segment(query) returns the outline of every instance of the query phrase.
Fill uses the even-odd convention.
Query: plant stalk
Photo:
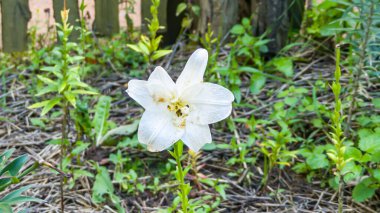
[[[62,139],[61,137],[60,158],[60,170],[62,171],[63,169],[63,156],[65,156],[66,148],[66,142],[68,137],[67,134],[67,128],[66,130],[67,125],[68,105],[66,100],[64,100],[63,106],[62,111],[63,109],[63,115],[62,122],[61,133]],[[60,175],[60,187],[61,207],[61,212],[63,213],[64,211],[64,193],[63,189],[64,181],[64,174],[62,173]]]
[[[174,146],[174,157],[176,161],[177,165],[177,172],[178,176],[177,179],[178,179],[180,183],[179,188],[180,186],[179,196],[181,197],[182,205],[182,209],[183,213],[187,213],[188,211],[188,198],[186,190],[185,178],[185,174],[183,169],[182,167],[181,160],[183,147],[183,143],[182,141],[178,141]]]
[[[338,178],[339,178],[338,195],[338,213],[343,213],[343,191],[344,183],[342,177],[342,176],[339,172]]]

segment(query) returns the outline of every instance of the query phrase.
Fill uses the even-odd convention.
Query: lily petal
[[[181,99],[188,103],[190,107],[189,117],[188,119],[197,124],[209,124],[217,122],[224,119],[230,115],[232,108],[232,104],[234,97],[232,93],[227,89],[219,85],[211,83],[199,83],[194,85],[187,88],[182,94]]]
[[[140,121],[138,132],[138,139],[141,143],[146,144],[149,151],[156,152],[164,150],[168,148],[180,139],[184,133],[184,129],[179,128],[174,126],[172,120],[172,114],[168,111],[145,111]]]
[[[174,82],[170,77],[168,74],[162,67],[159,66],[155,68],[155,69],[150,76],[148,80],[148,89],[154,101],[158,103],[163,103],[167,102],[174,97],[175,97],[176,93],[176,86]]]
[[[203,81],[203,77],[206,69],[208,58],[208,54],[207,50],[203,49],[197,49],[190,57],[186,64],[184,69],[180,75],[176,82],[177,87],[180,92],[184,90],[185,88],[194,84],[199,83]]]
[[[182,140],[190,149],[196,152],[197,152],[207,143],[211,143],[212,139],[210,129],[208,125],[198,125],[191,122],[187,122],[185,130],[185,134],[183,135]]]
[[[126,91],[131,98],[132,98],[137,102],[145,109],[149,109],[154,108],[156,104],[150,94],[148,87],[148,83],[147,81],[139,80],[130,80],[128,83],[128,88]]]

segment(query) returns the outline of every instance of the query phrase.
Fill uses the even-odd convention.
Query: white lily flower
[[[204,49],[197,49],[191,56],[185,66],[183,71],[175,83],[161,66],[157,66],[147,81],[139,80],[129,80],[127,93],[145,109],[140,122],[138,130],[138,138],[139,142],[147,145],[149,151],[161,151],[168,148],[180,139],[192,150],[196,152],[200,150],[204,144],[212,142],[211,133],[208,125],[222,120],[230,115],[234,98],[233,94],[228,89],[216,84],[203,82],[203,77],[207,65],[208,57],[208,52]]]

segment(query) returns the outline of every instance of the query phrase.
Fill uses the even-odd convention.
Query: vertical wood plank
[[[27,24],[31,17],[31,13],[29,7],[28,0],[2,0],[1,3],[2,27],[2,32],[3,52],[19,52],[27,50],[27,43],[28,45],[27,36]]]
[[[210,23],[215,36],[219,35],[224,36],[232,27],[232,26],[238,22],[239,14],[239,1],[235,0],[199,0],[199,4],[201,8],[201,13],[198,22],[197,31],[203,34],[207,31],[207,27],[209,23]]]
[[[95,19],[93,24],[93,28],[95,32],[101,36],[107,36],[109,37],[115,34],[119,33],[120,29],[119,18],[119,1],[117,0],[95,0]]]
[[[252,0],[252,12],[254,16],[252,25],[254,29],[254,35],[261,35],[269,30],[268,38],[273,40],[268,44],[269,52],[270,54],[274,54],[281,50],[286,44],[288,36],[289,25],[288,8],[288,1],[284,0]]]

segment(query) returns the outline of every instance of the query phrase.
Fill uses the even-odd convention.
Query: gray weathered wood
[[[269,49],[269,53],[275,54],[284,47],[286,43],[288,36],[289,23],[288,12],[288,1],[284,0],[252,0],[252,4],[251,6],[253,15],[253,21],[252,25],[254,29],[254,35],[261,35],[269,31],[267,38],[274,40],[268,44]]]
[[[28,0],[1,0],[0,3],[1,3],[2,25],[2,31],[3,52],[19,52],[27,50],[27,24],[31,17],[31,13],[29,7]]]
[[[67,2],[67,9],[70,9],[69,14],[68,23],[73,26],[75,26],[69,38],[71,41],[75,41],[79,38],[80,34],[80,31],[75,28],[80,27],[80,18],[78,0],[66,0]],[[54,20],[58,23],[62,24],[61,12],[63,9],[64,5],[63,0],[53,0]]]
[[[96,33],[102,36],[107,36],[109,37],[115,34],[119,33],[120,29],[119,18],[119,0],[95,0],[95,19],[93,24],[93,28]]]
[[[202,34],[206,32],[208,24],[210,23],[215,36],[219,35],[224,36],[232,27],[232,26],[238,22],[239,14],[239,1],[235,0],[199,0],[199,4],[201,8],[201,13],[198,22],[197,30]]]

